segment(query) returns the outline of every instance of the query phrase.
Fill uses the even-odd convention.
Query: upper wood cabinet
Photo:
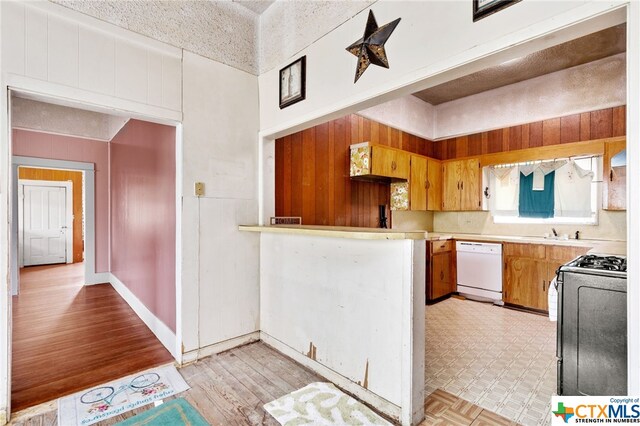
[[[362,180],[381,181],[405,181],[409,179],[410,175],[410,153],[405,151],[385,146],[364,143],[352,145],[350,149],[350,177]]]
[[[409,184],[410,190],[410,202],[409,204],[410,210],[441,210],[442,187],[441,178],[440,162],[423,156],[415,155],[411,155],[410,176]]]
[[[626,140],[617,140],[605,143],[603,162],[603,178],[604,182],[603,189],[603,209],[608,210],[626,210]]]
[[[372,168],[372,174],[379,176],[382,176],[399,179],[408,179],[410,176],[410,154],[407,152],[383,146],[374,145],[372,148],[371,160]]]
[[[462,160],[443,162],[442,171],[443,186],[442,199],[442,210],[447,211],[481,210],[481,172],[480,163],[477,158]]]

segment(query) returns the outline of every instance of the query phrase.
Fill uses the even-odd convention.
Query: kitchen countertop
[[[567,240],[528,236],[513,236],[495,235],[473,234],[439,233],[428,233],[427,240],[444,240],[448,239],[489,242],[500,242],[530,244],[539,244],[578,247],[588,247],[592,249],[587,253],[594,254],[626,255],[626,241],[596,240],[582,239],[578,240],[572,239]]]
[[[416,240],[427,239],[427,231],[403,231],[390,229],[370,228],[352,227],[330,226],[290,225],[274,225],[270,226],[248,225],[242,225],[238,227],[240,231],[275,233],[305,235],[338,238],[375,240]]]
[[[626,255],[626,241],[595,240],[585,239],[578,240],[572,239],[567,240],[528,236],[446,233],[428,232],[423,230],[405,231],[390,229],[332,226],[298,225],[276,225],[270,226],[248,225],[240,225],[239,230],[243,231],[306,235],[339,238],[375,240],[396,240],[409,239],[414,240],[425,239],[434,241],[451,239],[471,241],[505,243],[537,244],[591,248],[588,253],[593,254]]]

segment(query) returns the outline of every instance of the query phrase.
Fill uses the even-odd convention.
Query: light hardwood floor
[[[16,411],[145,369],[172,362],[173,358],[135,313],[109,284],[83,286],[83,262],[75,264],[29,267],[21,269],[21,288],[19,296],[13,296],[12,361],[12,411]]]

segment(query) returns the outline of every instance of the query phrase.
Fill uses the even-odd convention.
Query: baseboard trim
[[[108,281],[120,295],[129,305],[139,317],[172,355],[174,359],[179,360],[175,333],[171,330],[159,319],[133,294],[129,288],[124,285],[114,274],[110,273],[110,278]]]
[[[182,366],[192,363],[200,359],[232,349],[249,343],[260,341],[260,334],[259,330],[254,332],[250,333],[206,346],[199,349],[189,351],[182,354]]]
[[[389,417],[395,421],[400,421],[401,412],[401,408],[367,389],[361,386],[331,369],[299,352],[275,338],[264,332],[260,332],[260,338],[264,343],[268,345],[325,378],[340,388],[354,396]]]
[[[101,273],[96,273],[90,274],[85,277],[85,285],[93,285],[97,284],[110,283],[112,274],[108,272],[99,272]]]

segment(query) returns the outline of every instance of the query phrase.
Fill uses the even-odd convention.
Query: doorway
[[[20,267],[64,263],[78,263],[83,261],[83,209],[82,188],[83,172],[19,167],[18,188],[18,238]]]
[[[93,112],[47,102],[24,99],[16,102],[24,111],[36,109],[50,114],[24,114],[20,126],[12,125],[13,211],[12,229],[15,236],[12,259],[15,276],[12,303],[12,366],[11,406],[17,411],[134,373],[174,361],[176,300],[175,279],[175,218],[176,214],[175,155],[176,134],[175,127],[104,113]],[[165,227],[154,227],[154,233],[139,229],[138,218],[160,220]],[[88,119],[104,124],[96,127],[84,126]],[[142,188],[138,179],[142,177],[145,184]]]

